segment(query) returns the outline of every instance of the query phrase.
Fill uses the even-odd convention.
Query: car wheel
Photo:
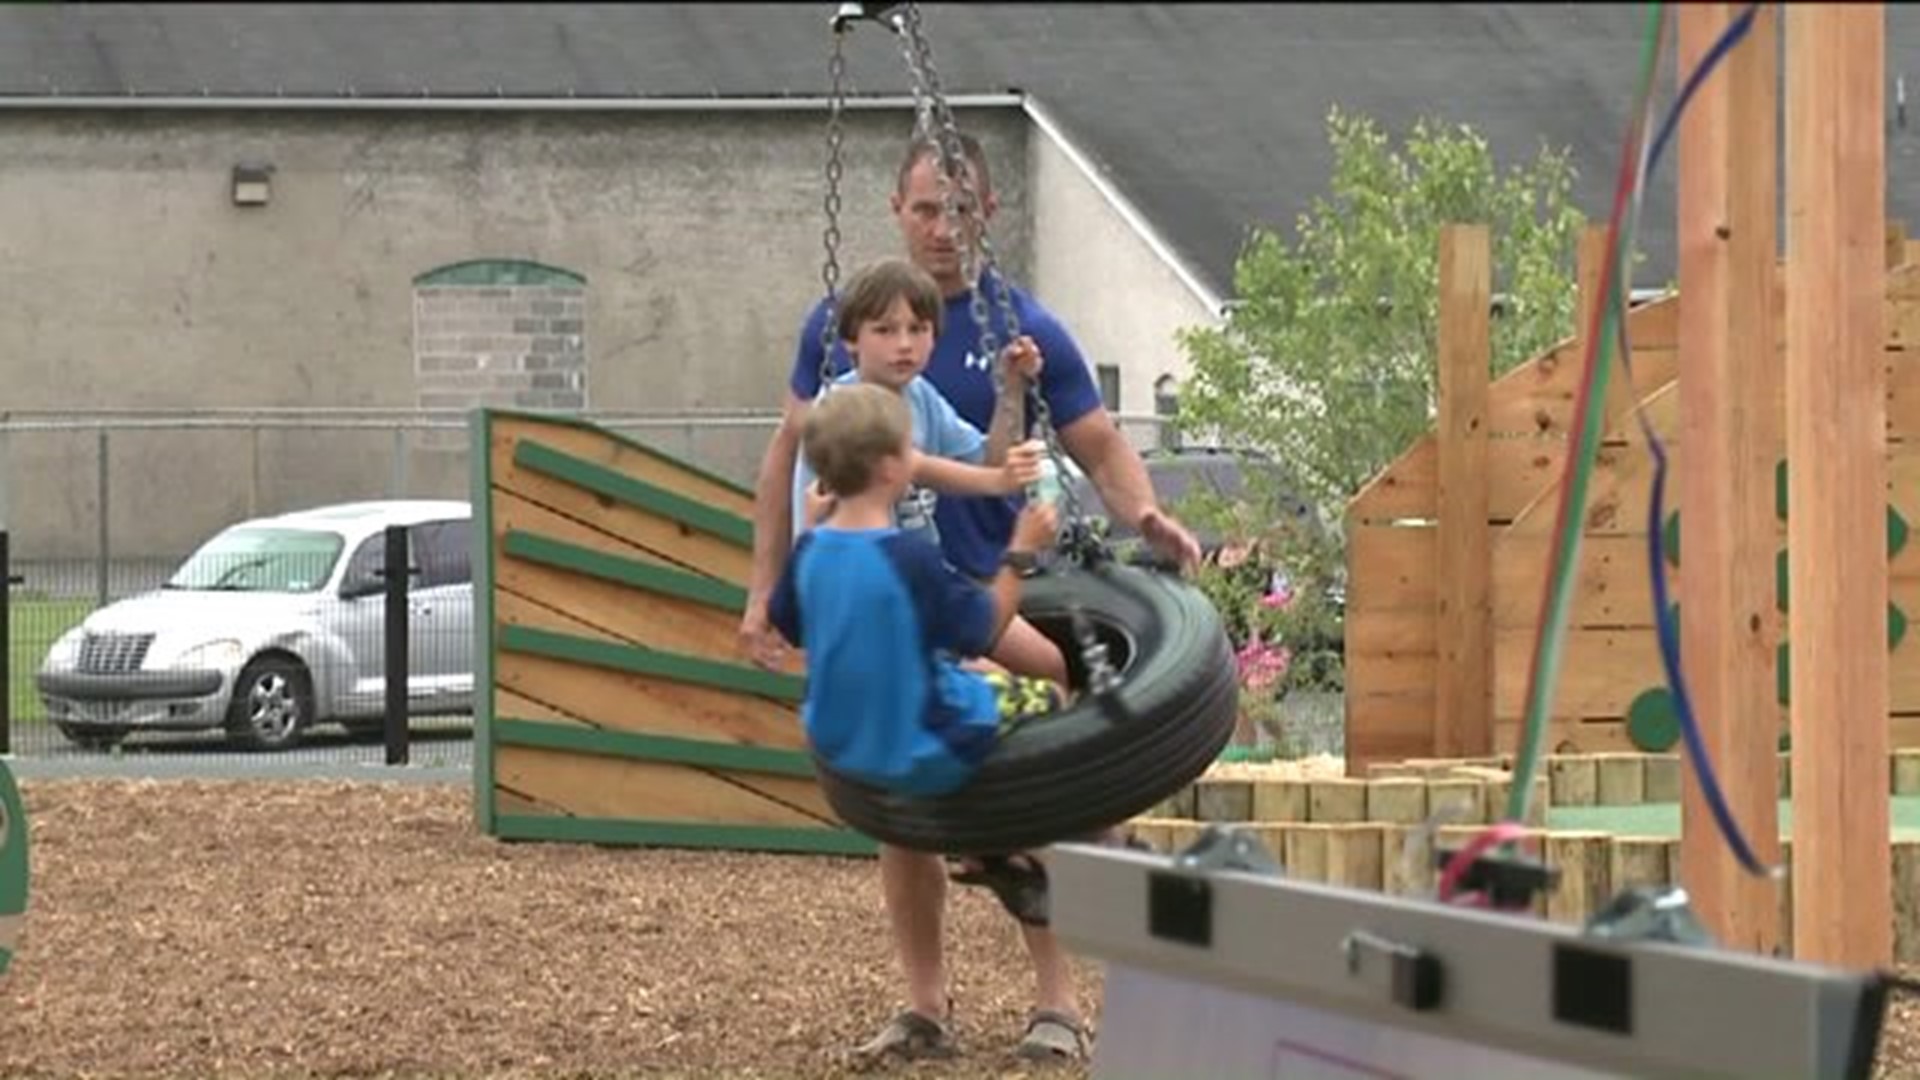
[[[1238,715],[1235,663],[1218,613],[1200,591],[1173,575],[1108,562],[1095,569],[1046,572],[1025,582],[1020,613],[1062,647],[1076,689],[1089,681],[1072,630],[1075,610],[1091,623],[1119,671],[1120,684],[1109,701],[1088,692],[1069,707],[1013,726],[967,786],[949,795],[921,798],[892,793],[835,772],[816,756],[815,769],[829,804],[845,823],[871,838],[909,849],[959,855],[1009,854],[1096,833],[1148,810],[1204,773],[1231,738]]]
[[[80,749],[94,751],[110,750],[126,738],[128,731],[123,728],[84,726],[60,723],[56,725],[61,734],[70,742]]]
[[[226,726],[229,736],[244,748],[254,750],[284,750],[296,747],[313,719],[313,695],[309,675],[301,664],[285,656],[266,656],[249,663],[236,681]]]

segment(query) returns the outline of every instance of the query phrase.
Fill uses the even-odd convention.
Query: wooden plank
[[[1681,623],[1681,649],[1701,732],[1729,805],[1764,861],[1778,858],[1775,763],[1778,734],[1774,657],[1779,617],[1774,594],[1774,466],[1782,438],[1778,397],[1784,393],[1775,308],[1777,183],[1777,9],[1758,10],[1744,46],[1728,56],[1725,76],[1709,84],[1681,121],[1679,167],[1680,348],[1688,367],[1679,385],[1681,442],[1688,448],[1675,479],[1687,508],[1684,553],[1689,572],[1688,610],[1701,613]],[[1739,949],[1771,954],[1777,931],[1771,882],[1747,873],[1713,828],[1703,792],[1690,773],[1682,778],[1683,857],[1668,872],[1698,898],[1696,911],[1715,938]],[[1678,70],[1692,71],[1739,13],[1728,3],[1701,3],[1679,8]],[[1645,759],[1638,755],[1600,760],[1600,798],[1603,805],[1636,804],[1645,800]]]
[[[1544,861],[1561,872],[1557,886],[1547,897],[1547,916],[1556,921],[1581,924],[1612,900],[1611,877],[1611,834],[1602,832],[1552,831],[1545,836],[1543,847]]]
[[[812,782],[786,778],[763,778],[807,809],[769,798],[701,769],[645,761],[575,754],[531,747],[507,745],[496,748],[496,778],[500,787],[575,816],[663,821],[714,822],[743,825],[817,826],[827,819],[823,800]]]
[[[556,513],[588,524],[628,544],[649,551],[670,563],[738,584],[748,581],[752,552],[725,540],[516,465],[513,442],[495,432],[492,449],[494,491],[511,493]]]
[[[613,433],[576,424],[543,422],[527,417],[504,415],[494,418],[494,429],[510,440],[528,440],[551,446],[704,504],[750,519],[754,503],[751,493],[742,493],[737,487],[685,467],[651,449],[643,449]]]
[[[1491,706],[1492,648],[1491,597],[1492,534],[1488,521],[1489,485],[1485,412],[1491,358],[1489,333],[1491,278],[1490,232],[1485,226],[1446,225],[1441,231],[1439,256],[1440,326],[1438,395],[1439,405],[1439,594],[1434,609],[1440,648],[1434,734],[1436,753],[1481,754],[1492,749]]]
[[[805,749],[804,732],[793,709],[769,701],[635,674],[574,664],[546,657],[503,652],[498,659],[497,676],[502,689],[532,699],[564,713],[592,720],[600,726],[639,733],[722,740],[751,745]]]
[[[502,558],[496,565],[497,596],[513,595],[519,602],[513,608],[523,617],[519,625],[537,625],[570,631],[590,632],[604,638],[718,660],[737,660],[736,633],[739,617],[713,607],[676,598],[621,588],[594,578],[512,558]]]
[[[1790,460],[1821,463],[1821,469],[1790,469],[1789,553],[1794,595],[1789,626],[1794,683],[1791,717],[1794,759],[1795,954],[1802,959],[1862,968],[1892,962],[1889,829],[1887,569],[1883,527],[1887,483],[1884,368],[1885,266],[1884,6],[1879,4],[1793,6],[1788,12],[1788,191],[1787,435]]]

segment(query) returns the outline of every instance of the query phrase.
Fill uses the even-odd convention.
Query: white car
[[[379,731],[384,713],[384,531],[390,524],[407,527],[410,551],[407,689],[410,715],[469,713],[474,683],[469,504],[463,501],[399,500],[340,504],[242,522],[223,530],[190,556],[160,589],[103,606],[53,644],[36,678],[48,719],[78,746],[109,747],[133,732],[224,729],[235,742],[252,749],[291,749],[315,723],[340,722],[353,732]]]

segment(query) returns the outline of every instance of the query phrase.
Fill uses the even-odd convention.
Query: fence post
[[[109,530],[109,475],[110,469],[109,446],[109,432],[104,426],[97,430],[97,497],[98,501],[96,583],[97,605],[104,607],[109,603],[110,535]]]
[[[21,580],[11,573],[9,531],[0,526],[0,581],[5,584],[0,586],[0,689],[0,727],[0,757],[11,753],[10,731],[11,727],[11,588]]]
[[[411,571],[405,525],[390,525],[385,529],[383,570],[385,574],[384,645],[385,695],[384,736],[387,765],[406,764],[409,756],[408,677],[409,656],[408,625],[408,596]]]

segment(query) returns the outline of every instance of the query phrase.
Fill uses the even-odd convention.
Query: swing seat
[[[1085,565],[1064,561],[1025,580],[1020,613],[1062,648],[1077,697],[1070,707],[1025,719],[1007,731],[972,780],[958,791],[935,797],[900,795],[837,773],[816,755],[814,769],[830,807],[848,826],[881,842],[918,851],[978,857],[1009,855],[1099,833],[1147,811],[1201,776],[1231,740],[1238,712],[1238,685],[1231,647],[1221,617],[1203,593],[1171,572],[1097,559]],[[1095,693],[1072,626],[1076,609],[1104,645],[1117,680],[1105,693]]]

